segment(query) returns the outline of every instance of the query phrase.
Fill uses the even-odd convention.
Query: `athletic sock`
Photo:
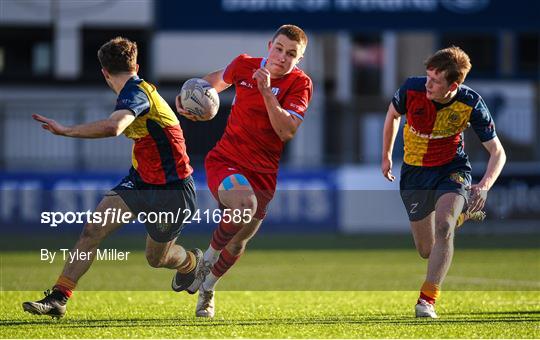
[[[419,298],[419,300],[422,299],[431,304],[435,304],[436,300],[440,295],[440,286],[436,284],[425,281],[422,286]]]
[[[176,268],[179,273],[184,274],[188,273],[195,269],[196,267],[196,257],[194,253],[190,251],[186,251],[186,257],[182,264]]]
[[[206,276],[205,280],[202,285],[203,285],[203,290],[208,291],[214,291],[217,283],[221,277],[218,277],[211,272]]]
[[[232,223],[226,223],[222,221],[215,230],[212,236],[211,244],[210,244],[213,249],[218,250],[222,250],[234,236],[241,228],[241,225],[235,225]]]
[[[213,248],[212,245],[210,245],[204,254],[204,260],[205,262],[209,262],[212,266],[213,265],[218,261],[221,251]]]
[[[61,299],[65,302],[63,303],[67,302],[67,299],[71,297],[73,293],[73,291],[76,287],[76,282],[75,282],[68,278],[62,275],[57,279],[56,283],[53,287],[53,292],[57,292],[61,294],[64,298],[65,299]]]
[[[205,279],[203,283],[203,288],[206,290],[214,290],[215,286],[218,281],[234,264],[240,257],[242,255],[235,256],[231,255],[226,249],[222,249],[221,253],[217,262],[215,263],[210,272]]]

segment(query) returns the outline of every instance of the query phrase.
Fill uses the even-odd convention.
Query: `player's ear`
[[[268,43],[268,50],[270,50],[272,46],[272,42],[271,39]]]
[[[105,79],[108,79],[109,75],[108,71],[104,68],[101,68],[101,71]]]
[[[136,64],[135,71],[137,74],[139,70],[139,64]]]
[[[299,49],[299,52],[300,56],[298,58],[297,63],[298,63],[303,59],[306,47],[301,45]]]
[[[459,84],[457,82],[453,82],[451,85],[450,83],[449,90],[452,92],[456,90],[458,88]]]

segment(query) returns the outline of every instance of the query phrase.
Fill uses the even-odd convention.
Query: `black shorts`
[[[461,195],[468,201],[469,187],[471,184],[471,168],[468,161],[456,161],[442,166],[430,167],[413,166],[403,163],[401,170],[400,187],[400,193],[410,221],[418,221],[424,218],[434,211],[437,200],[444,194],[453,192]]]
[[[146,220],[150,217],[151,222],[145,222],[146,229],[150,237],[157,242],[167,242],[176,239],[184,227],[184,219],[194,215],[196,208],[196,194],[194,182],[191,176],[172,184],[162,185],[150,185],[136,180],[133,175],[128,175],[116,186],[112,190],[119,195],[130,209],[132,213],[140,216],[144,216]],[[156,223],[151,223],[160,215],[161,215]]]

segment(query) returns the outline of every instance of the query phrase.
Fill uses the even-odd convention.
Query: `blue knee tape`
[[[225,190],[227,191],[233,188],[233,184],[230,176],[226,178],[225,178],[222,183]]]
[[[234,177],[240,185],[245,186],[249,186],[249,183],[247,179],[243,175],[239,174],[233,174]]]
[[[249,183],[247,179],[243,175],[239,174],[234,174],[224,179],[222,183],[225,190],[228,191],[232,189],[234,185],[233,184],[231,177],[234,177],[240,186],[249,186]]]

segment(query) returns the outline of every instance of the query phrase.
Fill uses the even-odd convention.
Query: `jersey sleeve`
[[[289,92],[285,97],[281,105],[283,109],[287,111],[291,114],[304,121],[304,116],[307,109],[312,96],[313,89],[312,80],[307,76],[305,75],[298,78],[293,84]]]
[[[250,57],[246,54],[242,54],[233,59],[225,69],[224,73],[223,74],[223,81],[224,81],[229,84],[234,84],[236,80],[238,75],[237,74],[238,64]]]
[[[474,108],[471,114],[470,122],[472,127],[482,143],[490,140],[496,137],[495,125],[492,117],[487,106],[482,98],[480,98]]]
[[[401,114],[401,115],[406,114],[407,109],[406,108],[406,101],[408,86],[408,79],[395,93],[392,99],[392,103],[396,111]]]
[[[119,95],[117,101],[116,105],[115,110],[129,110],[137,117],[142,114],[149,112],[150,107],[150,103],[148,98],[145,92],[135,84],[130,84],[128,83],[122,90]]]

